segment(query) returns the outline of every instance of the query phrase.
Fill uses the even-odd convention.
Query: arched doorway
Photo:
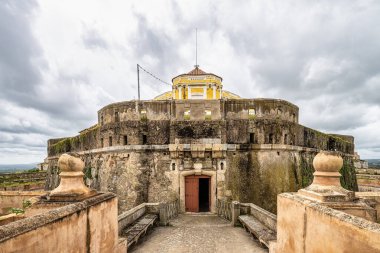
[[[186,212],[209,212],[211,204],[211,177],[204,175],[190,175],[185,177],[185,208]]]

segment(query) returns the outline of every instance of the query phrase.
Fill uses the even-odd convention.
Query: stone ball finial
[[[58,165],[61,170],[60,177],[60,185],[49,193],[49,200],[56,201],[77,201],[96,194],[96,191],[88,188],[84,183],[83,178],[83,170],[85,165],[83,161],[79,158],[68,154],[62,154],[58,160]]]
[[[317,184],[327,186],[340,186],[340,176],[341,176],[339,172],[343,165],[343,160],[341,156],[336,152],[321,151],[315,156],[313,161],[313,165],[315,169],[314,176],[313,185]]]
[[[312,184],[305,188],[298,191],[298,193],[309,198],[322,202],[329,203],[333,203],[353,201],[355,198],[355,192],[347,190],[342,187],[340,181],[341,174],[339,172],[343,165],[343,160],[338,152],[320,151],[314,158],[313,165],[316,171],[313,173],[314,177]]]
[[[85,165],[83,161],[80,159],[76,157],[71,156],[67,154],[62,154],[64,155],[61,155],[58,161],[58,166],[61,170],[63,172],[82,172],[84,168]]]
[[[339,172],[343,165],[343,161],[342,157],[338,154],[334,152],[328,152],[322,151],[316,155],[313,161],[313,167],[314,167],[316,171],[325,172]]]

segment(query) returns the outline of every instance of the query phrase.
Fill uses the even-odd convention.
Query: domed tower
[[[194,69],[187,73],[181,74],[177,76],[172,79],[172,91],[167,92],[156,97],[155,100],[164,100],[171,99],[175,100],[198,99],[219,99],[224,98],[237,99],[241,98],[239,96],[227,91],[223,91],[222,88],[223,87],[222,82],[223,79],[219,76],[212,73],[208,73],[202,70],[196,65]]]

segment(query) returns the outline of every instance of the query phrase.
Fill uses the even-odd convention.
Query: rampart
[[[272,99],[244,99],[240,100],[176,100],[154,101],[132,101],[110,104],[98,111],[98,123],[73,137],[48,140],[48,160],[49,166],[46,185],[46,189],[52,189],[59,184],[58,170],[56,164],[58,155],[67,152],[78,152],[85,162],[85,176],[87,184],[98,190],[115,192],[119,198],[119,208],[121,212],[145,202],[164,202],[180,198],[182,211],[184,211],[184,177],[194,174],[209,176],[211,180],[211,211],[215,211],[215,199],[230,198],[243,202],[252,202],[272,212],[276,211],[276,194],[288,191],[295,191],[309,184],[312,179],[312,159],[319,150],[338,150],[344,158],[345,164],[342,169],[342,183],[346,188],[356,190],[357,186],[352,159],[354,152],[353,136],[340,136],[332,134],[326,134],[298,124],[298,107],[284,100]]]

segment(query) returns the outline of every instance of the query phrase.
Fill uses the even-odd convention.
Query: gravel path
[[[214,215],[192,215],[184,214],[172,220],[170,226],[164,227],[157,227],[140,241],[139,244],[131,248],[129,252],[140,253],[151,253],[155,252],[164,253],[211,253],[215,252],[228,253],[250,253],[266,253],[269,251],[260,247],[259,243],[242,228],[238,227],[232,227],[229,222]]]

